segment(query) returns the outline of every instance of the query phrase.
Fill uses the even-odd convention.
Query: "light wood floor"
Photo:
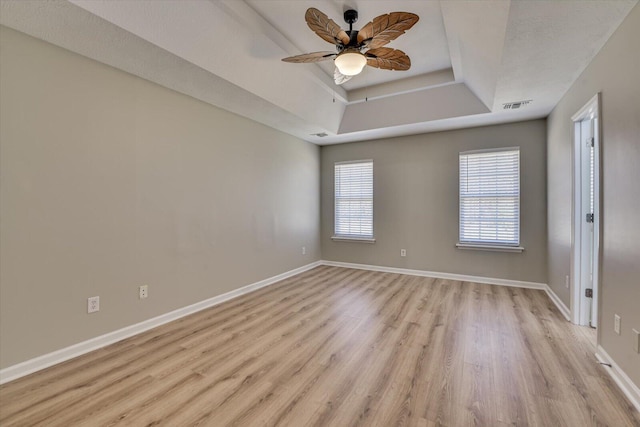
[[[595,359],[591,331],[567,323],[542,291],[521,289],[323,266],[263,289],[0,387],[0,425],[5,426],[209,425],[364,426],[577,426],[640,426],[640,417]]]

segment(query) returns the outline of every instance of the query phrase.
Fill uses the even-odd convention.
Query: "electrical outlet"
[[[570,277],[571,276],[567,275],[565,277],[565,287],[568,289],[570,285]]]
[[[89,297],[88,299],[87,312],[90,313],[98,312],[100,309],[100,303],[99,296],[95,296],[93,297]]]
[[[304,246],[302,246],[302,255],[306,255],[306,247]]]
[[[143,286],[139,286],[139,299],[144,299],[148,297],[148,285],[141,285]]]
[[[619,315],[615,314],[614,317],[614,330],[616,334],[620,335],[621,333],[621,319]]]
[[[400,252],[400,256],[402,257],[406,257],[406,249],[401,249]]]
[[[634,335],[633,337],[634,341],[634,347],[636,352],[639,353],[640,353],[640,333],[638,330],[634,329],[632,330]]]

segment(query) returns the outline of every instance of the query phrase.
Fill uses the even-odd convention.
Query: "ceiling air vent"
[[[503,104],[503,109],[508,110],[518,109],[527,105],[531,103],[533,101],[531,100],[525,100],[521,101],[513,102]]]
[[[325,132],[320,132],[322,133],[315,133],[310,135],[320,137],[325,137],[329,135]]]

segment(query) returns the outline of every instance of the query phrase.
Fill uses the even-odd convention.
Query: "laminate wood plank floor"
[[[508,426],[640,426],[640,416],[595,359],[593,332],[566,322],[543,291],[325,266],[321,266],[270,286],[15,381],[0,387],[0,426],[228,426]]]

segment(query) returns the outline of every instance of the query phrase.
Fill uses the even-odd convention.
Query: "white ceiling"
[[[569,1],[511,0],[434,1],[416,0],[113,0],[0,0],[0,23],[52,43],[317,144],[329,144],[531,119],[546,116],[639,0]],[[413,12],[420,16],[419,23],[388,46],[405,51],[412,59],[410,71],[391,71],[369,68],[340,87],[334,84],[332,61],[317,64],[293,64],[280,61],[285,56],[334,49],[308,28],[303,17],[308,7],[318,8],[344,28],[343,11],[350,8],[359,10],[358,30],[376,16],[394,11]],[[514,110],[503,110],[503,103],[532,100],[527,106]]]

